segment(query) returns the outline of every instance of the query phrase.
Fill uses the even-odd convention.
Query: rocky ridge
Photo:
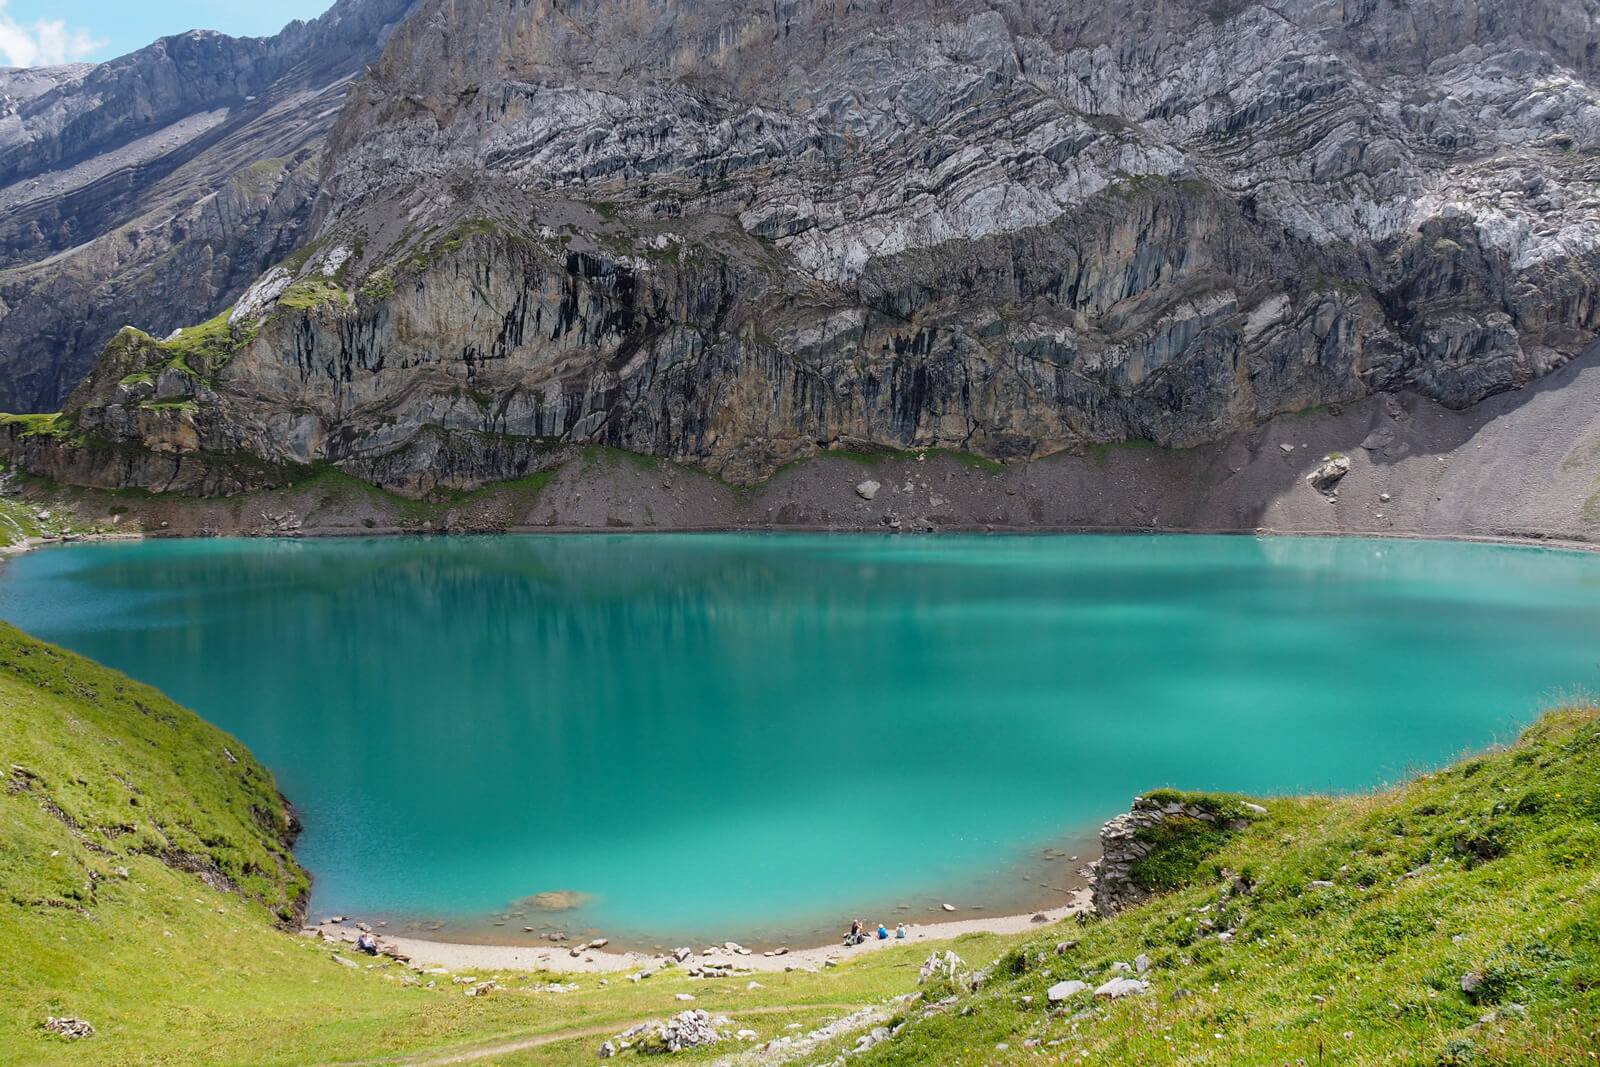
[[[58,408],[120,326],[131,321],[161,334],[226,309],[264,268],[285,257],[304,239],[318,185],[320,143],[338,113],[351,78],[378,56],[383,42],[415,0],[339,0],[328,13],[310,23],[297,20],[271,38],[238,38],[200,30],[161,39],[146,48],[104,63],[0,71],[0,409],[28,411]]]
[[[1403,389],[1456,408],[1525,384],[1572,359],[1600,322],[1600,125],[1594,0],[1453,4],[1177,3],[1125,0],[1079,12],[1033,3],[628,2],[503,8],[483,0],[430,1],[401,25],[338,119],[321,172],[314,239],[296,258],[262,276],[236,305],[202,368],[153,337],[125,333],[69,404],[61,448],[97,448],[96,478],[207,495],[285,480],[294,467],[325,462],[405,496],[470,488],[551,468],[560,446],[597,443],[688,463],[745,484],[822,450],[949,449],[1009,462],[1133,439],[1189,448],[1281,414]],[[35,464],[62,473],[83,465],[58,459]]]

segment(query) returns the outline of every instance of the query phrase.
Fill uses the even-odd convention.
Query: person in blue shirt
[[[885,926],[880,922],[877,929],[877,936],[879,940],[883,940],[888,939],[889,935]]]

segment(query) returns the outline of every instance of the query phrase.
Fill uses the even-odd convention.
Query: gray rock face
[[[0,271],[0,410],[53,410],[84,374],[117,329],[130,321],[162,334],[225,309],[262,269],[291,252],[302,238],[318,186],[318,151],[352,77],[379,54],[383,40],[416,0],[342,0],[314,23],[292,22],[277,37],[240,39],[202,30],[168,38],[103,64],[0,71]]]
[[[588,441],[686,461],[744,483],[826,448],[952,449],[1008,461],[1135,438],[1186,448],[1276,415],[1406,387],[1455,407],[1524,384],[1571,359],[1600,321],[1600,110],[1596,0],[1330,5],[1314,0],[1225,5],[1127,0],[1087,6],[959,0],[833,5],[810,0],[506,4],[431,0],[400,26],[339,117],[322,173],[313,247],[300,264],[262,277],[234,315],[235,354],[195,386],[195,410],[153,416],[106,387],[76,395],[72,417],[108,442],[164,456],[245,453],[278,465],[326,461],[404,494],[467,487],[537,471],[552,444]]]
[[[1195,804],[1179,802],[1163,802],[1142,796],[1134,799],[1129,812],[1116,816],[1103,825],[1100,832],[1102,857],[1089,865],[1091,898],[1098,914],[1108,917],[1142,903],[1152,895],[1152,891],[1138,881],[1134,872],[1135,865],[1155,849],[1148,832],[1173,819],[1234,830],[1243,828],[1248,822],[1221,823],[1216,815]],[[1133,966],[1119,961],[1112,966],[1115,971],[1145,973],[1150,968],[1150,959],[1142,953]]]

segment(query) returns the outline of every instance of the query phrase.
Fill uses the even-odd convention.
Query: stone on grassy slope
[[[1047,997],[1052,1002],[1064,1001],[1088,989],[1087,983],[1077,980],[1069,980],[1053,984],[1047,991]]]
[[[1094,996],[1101,999],[1116,999],[1127,996],[1143,994],[1150,989],[1150,982],[1128,977],[1118,977],[1110,980],[1095,989]]]

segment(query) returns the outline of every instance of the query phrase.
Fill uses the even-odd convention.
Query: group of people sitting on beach
[[[847,946],[859,945],[869,938],[868,926],[861,919],[857,919],[852,922],[849,932],[845,936],[843,944]],[[877,926],[876,935],[878,940],[887,940],[891,936],[884,924],[880,922]],[[907,935],[904,922],[897,924],[896,930],[893,936],[898,939],[904,939]]]

